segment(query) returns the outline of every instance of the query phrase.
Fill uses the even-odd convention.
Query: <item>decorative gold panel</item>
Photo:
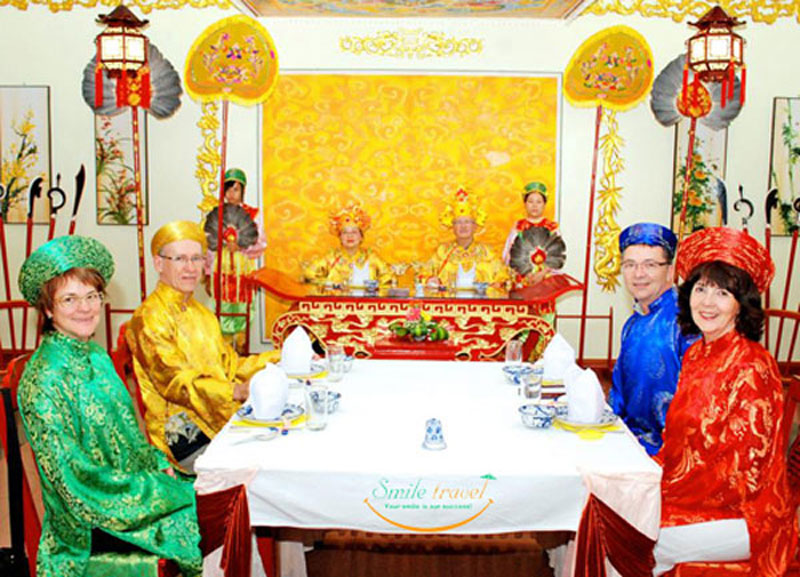
[[[596,0],[582,13],[601,15],[612,13],[622,15],[638,14],[647,17],[670,18],[677,22],[689,19],[697,19],[718,4],[731,16],[741,18],[751,18],[754,22],[773,23],[780,17],[793,17],[800,22],[800,1],[796,0],[746,0],[723,0],[719,1],[695,0]]]
[[[437,57],[442,58],[454,56],[462,57],[483,52],[483,40],[476,38],[459,38],[440,32],[429,32],[418,29],[401,29],[396,31],[382,31],[372,35],[362,36],[345,36],[340,39],[340,48],[344,51],[359,55],[363,54],[368,55],[421,59]]]

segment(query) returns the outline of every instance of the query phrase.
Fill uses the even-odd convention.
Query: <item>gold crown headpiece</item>
[[[362,234],[369,228],[371,221],[370,217],[359,204],[352,202],[335,213],[331,213],[329,221],[329,228],[331,233],[338,236],[343,228],[347,226],[354,226],[360,229]]]
[[[487,217],[486,213],[480,205],[479,199],[462,188],[459,188],[455,195],[454,200],[446,206],[440,217],[440,222],[446,227],[451,227],[455,219],[461,217],[467,217],[473,219],[478,226],[483,226]]]

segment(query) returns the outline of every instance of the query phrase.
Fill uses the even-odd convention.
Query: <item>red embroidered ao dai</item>
[[[676,394],[667,413],[663,447],[657,458],[663,465],[662,494],[662,527],[733,518],[744,518],[748,527],[751,548],[750,573],[753,577],[781,577],[796,547],[795,511],[786,480],[785,440],[781,433],[783,402],[782,387],[776,362],[761,345],[747,339],[734,330],[708,344],[701,339],[690,347],[685,355]]]

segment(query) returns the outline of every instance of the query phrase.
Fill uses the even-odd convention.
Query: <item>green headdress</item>
[[[542,183],[537,181],[533,181],[525,185],[524,190],[522,194],[524,200],[530,193],[535,192],[540,193],[546,202],[547,200],[547,189],[546,185]]]
[[[107,248],[97,240],[91,238],[78,236],[63,236],[54,239],[42,245],[26,259],[21,268],[18,280],[18,285],[23,296],[28,303],[35,305],[39,298],[42,286],[47,282],[73,268],[89,268],[97,270],[107,284],[112,277],[115,269],[113,258]]]
[[[238,168],[231,168],[226,171],[224,177],[224,182],[235,181],[240,183],[244,187],[246,187],[247,183],[246,175],[244,171]]]

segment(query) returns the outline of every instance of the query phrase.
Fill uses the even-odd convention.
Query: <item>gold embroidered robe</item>
[[[241,358],[222,337],[220,326],[214,314],[192,297],[184,303],[182,293],[164,283],[160,283],[135,312],[126,331],[126,336],[134,361],[134,367],[146,409],[145,420],[151,443],[171,456],[165,437],[164,425],[171,416],[182,411],[211,439],[219,431],[241,404],[233,399],[234,384],[246,381],[268,362],[277,362],[281,356],[278,350]]]

